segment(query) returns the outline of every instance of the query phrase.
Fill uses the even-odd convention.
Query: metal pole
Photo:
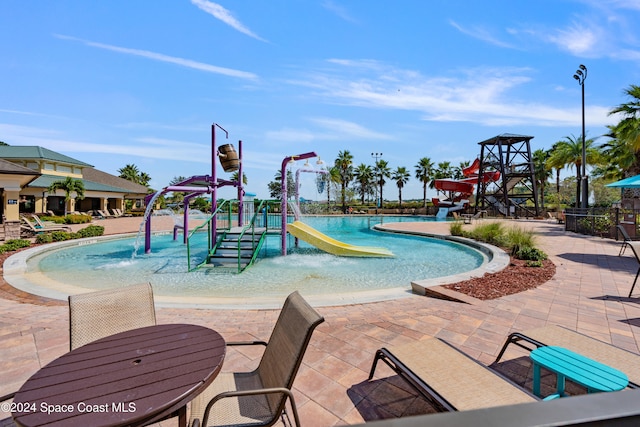
[[[588,208],[588,200],[589,196],[588,189],[588,177],[586,171],[586,146],[585,123],[585,95],[584,78],[581,85],[582,89],[582,195],[581,208],[586,209]],[[585,76],[586,79],[586,73]]]

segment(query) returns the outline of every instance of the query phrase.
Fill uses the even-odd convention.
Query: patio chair
[[[140,284],[69,296],[70,350],[104,337],[136,328],[155,325],[156,320],[152,287],[149,283]]]
[[[369,381],[373,378],[378,361],[381,360],[386,364],[422,396],[442,411],[455,411],[479,409],[538,401],[539,399],[499,374],[476,361],[437,337],[395,347],[381,348],[376,352],[369,376]]]
[[[630,241],[626,244],[631,247],[633,253],[638,263],[640,263],[640,242],[636,241]],[[630,298],[632,297],[633,291],[640,275],[640,267],[639,267],[637,272],[633,283],[628,296]]]
[[[556,325],[550,325],[543,327],[521,332],[515,332],[510,334],[493,364],[497,364],[504,354],[508,346],[512,344],[529,351],[535,348],[549,345],[560,346],[614,368],[623,372],[628,376],[630,388],[640,388],[640,355],[620,348],[572,330]]]
[[[65,231],[70,232],[71,230],[70,226],[56,225],[45,225],[44,227],[40,227],[27,218],[21,215],[21,224],[20,228],[25,231],[29,233],[35,234],[39,234],[44,232],[55,231]]]
[[[616,227],[619,234],[622,235],[623,239],[622,245],[620,249],[619,256],[623,255],[626,249],[626,248],[632,240],[628,233],[622,224],[618,224]]]
[[[268,343],[260,341],[246,342],[228,342],[227,345],[262,345],[266,346],[258,367],[253,372],[232,372],[220,374],[204,392],[191,402],[190,427],[219,425],[270,426],[276,423],[285,412],[285,403],[289,399],[296,427],[300,425],[297,409],[291,388],[314,329],[325,320],[296,291],[288,296],[283,306]]]
[[[54,222],[50,221],[42,221],[39,217],[38,215],[32,215],[31,218],[36,223],[36,227],[41,229],[54,228],[58,228],[62,227],[63,228],[67,230],[65,231],[71,231],[71,227],[64,225],[58,224]]]
[[[109,214],[108,211],[100,210],[98,210],[93,212],[97,212],[101,219],[114,218],[114,215]]]

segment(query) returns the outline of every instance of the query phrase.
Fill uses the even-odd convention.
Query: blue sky
[[[0,4],[0,140],[12,145],[40,145],[94,165],[98,169],[117,175],[117,170],[130,162],[151,176],[154,189],[163,188],[173,177],[210,174],[211,123],[218,123],[230,133],[228,142],[221,131],[216,134],[218,143],[243,141],[244,166],[249,191],[268,198],[267,187],[285,156],[313,151],[332,163],[340,150],[350,150],[356,164],[373,164],[372,152],[381,152],[391,168],[406,166],[413,174],[403,193],[403,199],[422,197],[421,185],[412,177],[419,157],[456,164],[479,156],[478,142],[503,133],[533,135],[532,149],[547,149],[556,141],[581,132],[581,88],[572,76],[581,63],[589,68],[585,84],[587,136],[600,136],[618,119],[608,116],[609,109],[626,101],[623,90],[640,81],[640,0],[430,1],[413,0],[383,1],[294,0],[240,1],[175,0],[170,2],[115,0],[92,3],[84,0],[35,1],[5,0]],[[385,186],[385,198],[398,199],[395,184]],[[301,193],[310,198],[318,197],[309,181]]]

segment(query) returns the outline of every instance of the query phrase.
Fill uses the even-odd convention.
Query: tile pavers
[[[556,275],[548,282],[535,289],[496,300],[466,304],[415,296],[400,300],[335,307],[319,307],[318,311],[326,318],[313,337],[294,387],[303,424],[309,426],[323,426],[360,423],[364,421],[433,412],[432,408],[401,382],[388,367],[380,364],[374,381],[366,381],[375,348],[436,336],[446,340],[482,363],[492,363],[509,332],[551,324],[560,324],[640,354],[640,298],[626,298],[638,265],[630,253],[618,258],[619,242],[563,232],[562,226],[548,222],[519,220],[507,223],[533,229],[539,234],[538,242],[556,265]],[[68,350],[67,304],[35,298],[31,304],[28,295],[6,297],[6,286],[1,286],[0,294],[0,395],[11,391],[44,364]],[[278,310],[217,310],[158,308],[158,323],[195,323],[215,328],[228,340],[267,339],[278,315]],[[508,351],[498,369],[530,388],[531,371],[526,352],[516,348]],[[260,356],[255,349],[229,350],[224,369],[252,369]],[[139,219],[99,220],[108,234],[138,229]],[[394,227],[448,234],[448,225],[443,223],[401,223]],[[160,423],[164,427],[175,426],[174,419]]]

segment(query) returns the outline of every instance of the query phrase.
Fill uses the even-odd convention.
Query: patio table
[[[618,391],[628,386],[628,380],[627,375],[620,371],[562,347],[554,346],[543,346],[535,349],[529,354],[533,364],[533,392],[536,396],[540,396],[540,368],[543,367],[557,374],[557,393],[546,398],[563,397],[565,388],[565,377],[587,388],[587,393]]]
[[[179,415],[179,426],[186,426],[186,404],[213,382],[221,369],[226,351],[225,341],[218,332],[202,326],[183,324],[166,324],[135,329],[114,335],[92,342],[67,353],[43,367],[30,378],[25,383],[15,395],[12,416],[19,426],[67,425],[90,426],[143,426],[173,415]]]

